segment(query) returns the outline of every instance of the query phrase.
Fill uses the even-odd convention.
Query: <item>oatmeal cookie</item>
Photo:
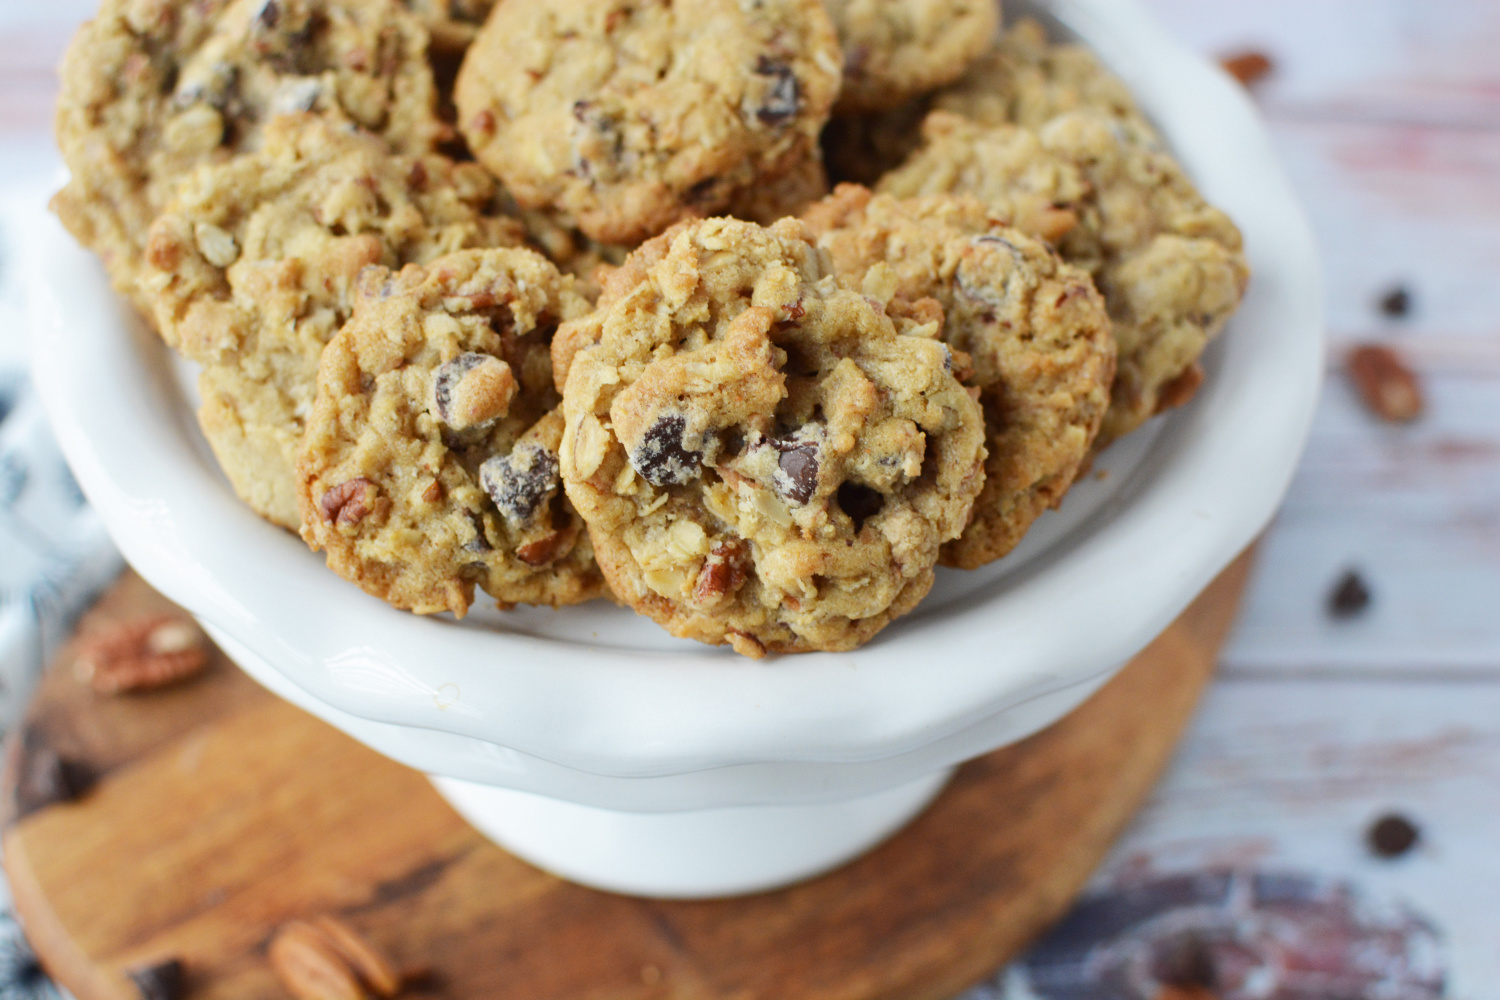
[[[238,494],[269,520],[294,529],[299,523],[293,471],[303,420],[313,401],[319,353],[350,315],[356,277],[366,265],[402,266],[468,247],[520,245],[521,233],[515,220],[489,215],[495,183],[477,164],[456,164],[435,154],[419,157],[396,156],[379,137],[312,115],[281,116],[267,126],[262,149],[200,170],[184,179],[175,198],[151,228],[139,286],[166,343],[202,366],[200,424]]]
[[[1088,271],[1106,299],[1118,347],[1118,365],[1110,407],[1095,450],[1138,427],[1159,410],[1186,401],[1201,375],[1196,360],[1237,307],[1249,278],[1239,232],[1226,215],[1203,200],[1174,159],[1145,134],[1105,112],[1087,108],[1057,116],[1036,130],[1010,125],[988,127],[948,112],[934,111],[923,125],[925,146],[879,183],[880,191],[903,197],[942,192],[980,197],[1001,219],[1054,243],[1065,260]]]
[[[554,210],[562,221],[605,243],[636,243],[680,220],[722,210],[736,193],[791,169],[811,151],[839,88],[839,49],[831,20],[819,0],[678,0],[670,4],[641,0],[559,0],[551,3],[505,3],[497,7],[467,54],[455,88],[460,127],[478,158],[493,170],[524,208]]]
[[[800,162],[785,174],[756,185],[735,195],[724,213],[730,216],[768,226],[783,217],[794,216],[829,193],[828,177],[818,147],[814,146]]]
[[[940,545],[961,533],[985,474],[982,416],[972,397],[951,374],[951,352],[935,338],[940,320],[902,335],[877,304],[835,282],[798,221],[785,218],[768,229],[734,219],[685,223],[644,246],[611,278],[605,305],[570,326],[585,327],[564,386],[565,433],[560,456],[565,490],[587,522],[604,575],[619,598],[681,636],[732,646],[742,654],[854,649],[912,606],[930,589]]]
[[[582,522],[563,496],[558,473],[563,420],[552,378],[548,343],[558,322],[588,313],[592,306],[552,264],[528,249],[466,250],[394,273],[378,266],[360,274],[352,317],[324,350],[298,468],[303,538],[315,549],[325,549],[330,568],[396,607],[423,613],[450,611],[462,617],[472,601],[476,583],[499,602],[564,605],[596,597],[603,587]]]
[[[1045,244],[999,223],[979,200],[942,195],[900,200],[849,184],[803,215],[843,284],[885,304],[888,313],[921,317],[934,299],[942,309],[944,342],[956,353],[961,382],[978,389],[985,416],[987,457],[984,486],[962,536],[943,545],[942,563],[972,569],[1009,553],[1042,511],[1059,503],[1085,459],[1107,409],[1115,363],[1115,346],[1104,302],[1086,273],[1061,261]]]
[[[1043,26],[1027,17],[1006,30],[999,41],[959,79],[935,95],[931,107],[960,114],[984,125],[1014,124],[1036,129],[1059,115],[1078,110],[1096,110],[1129,123],[1154,139],[1155,135],[1125,84],[1102,66],[1095,55],[1082,45],[1049,43]]]
[[[471,44],[494,5],[495,0],[403,0],[404,5],[417,15],[429,32],[434,49],[440,52],[461,53]]]
[[[827,0],[844,54],[844,79],[835,110],[839,114],[891,109],[912,98],[954,80],[993,44],[1001,11],[996,0]]]
[[[115,287],[146,307],[134,288],[149,226],[171,198],[176,185],[199,164],[222,162],[259,147],[266,122],[285,112],[311,112],[358,125],[385,138],[398,151],[420,155],[451,132],[436,116],[434,83],[427,61],[427,34],[414,17],[393,0],[105,0],[94,20],[82,27],[62,63],[56,133],[72,178],[54,200],[54,210],[79,241],[100,255]]]

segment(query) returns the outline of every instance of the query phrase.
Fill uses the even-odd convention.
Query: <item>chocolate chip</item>
[[[379,492],[374,484],[365,477],[358,477],[332,487],[326,491],[320,501],[320,511],[327,522],[343,525],[355,525],[372,511],[374,496]]]
[[[518,528],[529,524],[547,499],[557,491],[559,483],[559,461],[556,454],[536,444],[525,443],[515,447],[509,455],[489,458],[480,468],[480,482],[497,508],[513,526]]]
[[[685,445],[686,417],[679,413],[667,413],[658,417],[655,423],[645,432],[639,445],[629,456],[630,463],[642,477],[655,486],[678,485],[688,483],[699,476],[703,453],[689,448]]]
[[[15,796],[17,817],[23,817],[51,805],[75,801],[91,788],[95,780],[91,769],[79,762],[63,758],[45,742],[43,735],[28,729],[23,738]]]
[[[845,482],[839,488],[837,494],[838,507],[853,521],[856,533],[861,531],[866,521],[880,512],[884,504],[883,494],[872,488],[855,482]]]
[[[1411,294],[1405,286],[1397,285],[1386,291],[1378,300],[1379,309],[1384,315],[1394,318],[1404,318],[1409,314],[1411,307]]]
[[[1197,935],[1189,933],[1168,940],[1160,945],[1160,950],[1154,954],[1150,974],[1163,986],[1216,988],[1218,977],[1212,949]]]
[[[1367,835],[1368,844],[1372,852],[1383,858],[1393,858],[1405,854],[1418,842],[1420,835],[1418,828],[1405,817],[1398,814],[1389,814],[1378,819],[1370,828]]]
[[[433,405],[437,416],[450,427],[460,431],[486,427],[507,413],[517,387],[514,376],[505,362],[488,354],[468,352],[443,363],[437,370],[433,384]]]
[[[258,23],[268,29],[274,29],[279,22],[281,12],[278,0],[265,0],[255,17]]]
[[[170,959],[153,965],[137,969],[127,970],[127,974],[134,983],[142,1000],[180,1000],[186,994],[183,962],[177,959]]]
[[[756,112],[757,119],[763,124],[770,126],[779,126],[794,118],[800,107],[800,85],[792,69],[786,64],[763,55],[758,59],[755,71],[757,75],[772,77],[773,81]]]
[[[819,462],[818,457],[819,450],[817,441],[801,435],[790,438],[772,439],[768,443],[780,453],[778,457],[778,472],[773,479],[777,492],[784,498],[798,504],[806,504],[812,497],[818,485]]]
[[[1329,615],[1336,619],[1347,619],[1359,616],[1365,612],[1372,600],[1372,594],[1364,580],[1356,570],[1350,568],[1341,576],[1329,595],[1327,605]]]

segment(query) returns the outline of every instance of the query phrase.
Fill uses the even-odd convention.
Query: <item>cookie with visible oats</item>
[[[960,534],[983,480],[983,427],[978,405],[951,373],[951,352],[935,337],[941,320],[898,327],[875,302],[838,284],[796,220],[784,219],[768,229],[730,218],[679,225],[641,248],[609,280],[601,307],[572,325],[576,344],[564,388],[563,480],[569,497],[587,522],[601,567],[616,596],[680,636],[733,647],[742,654],[854,649],[915,605],[931,586],[940,546]]]
[[[997,43],[954,82],[933,96],[932,108],[954,112],[985,125],[1013,124],[1035,129],[1061,114],[1079,110],[1094,110],[1131,123],[1132,127],[1155,135],[1125,84],[1104,68],[1093,53],[1079,44],[1050,44],[1041,23],[1026,17],[1007,29]]]
[[[940,307],[943,340],[956,354],[961,382],[978,390],[985,417],[987,455],[984,486],[962,536],[943,546],[942,563],[972,569],[1009,553],[1040,513],[1059,503],[1085,460],[1108,406],[1116,351],[1104,302],[1086,273],[1061,261],[1047,245],[1004,225],[976,199],[941,195],[902,200],[845,184],[804,215],[820,250],[828,254],[842,283],[884,304],[890,314],[920,316]]]
[[[1089,272],[1106,299],[1118,347],[1117,372],[1110,405],[1095,450],[1140,426],[1155,413],[1188,400],[1202,375],[1197,359],[1239,305],[1249,277],[1239,231],[1224,213],[1208,204],[1151,132],[1098,108],[1063,113],[1034,129],[1013,125],[986,126],[947,111],[934,111],[923,124],[924,146],[880,181],[879,191],[899,196],[944,193],[978,196],[1001,220],[1052,242],[1065,260]]]
[[[454,163],[438,155],[398,156],[377,136],[313,115],[281,116],[266,127],[263,148],[220,164],[205,166],[181,181],[175,198],[150,229],[139,288],[165,341],[202,366],[200,424],[237,493],[261,515],[293,530],[299,525],[294,468],[305,419],[314,398],[319,353],[351,314],[356,277],[365,266],[422,263],[461,248],[520,245],[521,230],[515,220],[492,214],[495,183],[476,163]]]
[[[604,243],[636,243],[683,219],[719,212],[740,192],[789,170],[810,154],[839,89],[840,52],[832,23],[820,0],[675,0],[556,0],[550,3],[504,3],[497,7],[466,55],[455,89],[460,127],[477,157],[501,178],[522,208],[552,210],[561,221]]]
[[[55,132],[71,177],[52,206],[79,241],[100,255],[115,287],[144,306],[134,287],[150,224],[171,199],[177,185],[199,164],[223,162],[258,148],[267,123],[283,113],[311,112],[368,129],[405,154],[422,154],[452,132],[437,118],[435,86],[427,58],[428,35],[416,18],[395,0],[105,0],[95,17],[78,32],[63,61]]]
[[[844,54],[844,79],[835,111],[840,114],[886,110],[954,80],[993,44],[1000,17],[999,4],[991,0],[827,0]]]
[[[551,335],[559,322],[588,313],[592,306],[552,264],[528,249],[463,250],[423,266],[410,264],[398,272],[369,267],[360,277],[352,317],[324,351],[297,472],[303,538],[315,549],[325,550],[330,568],[396,607],[422,612],[467,612],[476,584],[505,606],[515,603],[568,605],[600,595],[603,586],[582,521],[564,498],[558,474],[563,423],[549,357]]]

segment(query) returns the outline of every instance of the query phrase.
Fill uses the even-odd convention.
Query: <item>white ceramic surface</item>
[[[326,572],[298,539],[257,519],[236,501],[193,424],[186,372],[112,294],[95,262],[38,210],[30,239],[30,318],[36,379],[64,452],[127,559],[155,586],[193,612],[256,678],[377,749],[434,775],[541,795],[599,809],[666,812],[825,803],[823,816],[855,816],[849,800],[866,799],[865,829],[885,831],[921,806],[921,796],[880,796],[1035,731],[1069,711],[1157,633],[1266,525],[1288,483],[1310,423],[1322,368],[1320,281],[1313,240],[1247,95],[1217,69],[1172,43],[1131,0],[1055,0],[1034,6],[1089,44],[1129,83],[1206,195],[1240,223],[1255,276],[1243,308],[1207,356],[1208,379],[1191,404],[1112,448],[1101,463],[1108,479],[1088,478],[1006,560],[971,574],[945,570],[924,605],[858,652],[751,661],[669,637],[645,620],[599,602],[578,609],[475,613],[461,624],[398,613]],[[685,895],[753,889],[791,879],[830,862],[809,815],[783,829],[780,868],[733,873],[754,823],[724,834],[722,868],[714,879],[659,875],[656,891]],[[449,781],[443,789],[498,840],[520,844],[522,822]],[[694,839],[690,814],[655,826],[664,852]],[[650,893],[652,885],[583,874],[596,884]],[[566,873],[567,858],[532,856]],[[562,829],[534,842],[569,843]]]

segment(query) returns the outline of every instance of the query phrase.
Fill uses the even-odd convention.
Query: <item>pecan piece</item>
[[[273,969],[286,988],[300,1000],[364,1000],[366,988],[381,998],[395,997],[400,991],[404,977],[385,956],[349,925],[331,916],[323,915],[309,921],[295,920],[282,925],[271,942],[268,953]]]
[[[726,596],[732,597],[747,579],[746,565],[749,555],[748,545],[739,539],[714,543],[697,579],[693,595],[694,602],[700,604],[712,604]]]
[[[192,677],[203,669],[208,659],[205,639],[193,623],[177,615],[155,615],[114,626],[83,641],[77,650],[74,663],[74,676],[104,695],[157,688]]]
[[[1249,86],[1269,75],[1274,69],[1274,63],[1268,55],[1257,51],[1248,51],[1224,57],[1220,65],[1242,84]]]
[[[332,487],[326,491],[320,501],[320,511],[327,522],[353,526],[374,510],[378,488],[366,477],[358,477]]]
[[[443,363],[439,368],[433,381],[433,409],[439,419],[456,431],[486,427],[506,414],[519,386],[507,362],[486,354],[468,352]]]
[[[1366,344],[1355,348],[1348,357],[1347,365],[1349,376],[1366,406],[1381,419],[1392,422],[1408,422],[1420,416],[1424,408],[1424,402],[1418,378],[1395,350],[1383,345]]]
[[[356,975],[327,936],[311,924],[301,921],[293,921],[280,928],[270,944],[268,954],[273,970],[286,989],[299,1000],[364,1000],[365,994]]]

